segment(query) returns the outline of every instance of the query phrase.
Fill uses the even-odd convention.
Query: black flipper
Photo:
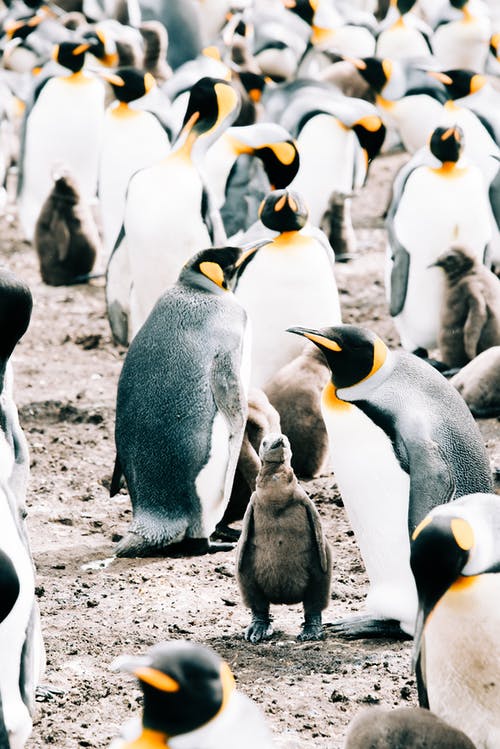
[[[377,619],[367,616],[362,615],[339,620],[322,625],[335,635],[341,638],[349,640],[360,639],[379,639],[402,640],[410,640],[413,638],[401,629],[399,621],[391,619]]]

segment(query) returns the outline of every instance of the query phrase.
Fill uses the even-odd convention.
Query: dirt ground
[[[30,329],[15,352],[16,398],[31,452],[31,475],[28,524],[38,576],[37,589],[47,653],[47,665],[44,683],[63,692],[38,705],[30,749],[52,745],[61,749],[106,748],[122,723],[140,709],[140,692],[131,676],[110,672],[109,663],[121,653],[139,653],[160,640],[181,637],[203,642],[228,660],[236,676],[238,688],[256,700],[265,711],[280,746],[340,749],[348,722],[363,706],[416,704],[415,682],[410,667],[411,643],[369,642],[346,643],[328,635],[322,643],[296,643],[302,617],[300,606],[274,608],[275,637],[264,645],[249,645],[241,636],[250,616],[241,603],[234,574],[234,552],[190,559],[115,560],[106,568],[94,563],[112,558],[114,542],[125,532],[132,514],[126,492],[110,500],[108,491],[114,460],[113,434],[116,387],[125,351],[113,344],[105,315],[103,280],[84,286],[53,288],[41,284],[35,251],[19,239],[13,209],[1,221],[0,261],[29,282],[36,300]],[[368,183],[353,205],[359,252],[351,263],[338,266],[337,274],[345,322],[367,323],[394,347],[399,340],[385,309],[383,286],[384,231],[381,218],[395,171],[401,163],[402,155],[381,156],[373,165]],[[361,608],[366,590],[366,577],[331,474],[304,485],[316,502],[334,553],[332,600],[324,618],[326,622]],[[500,466],[500,428],[496,419],[479,422],[493,463]]]

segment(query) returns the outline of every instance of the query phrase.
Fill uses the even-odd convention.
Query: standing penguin
[[[296,479],[290,462],[291,456],[290,444],[287,437],[281,434],[268,434],[262,443],[258,454],[263,464],[257,477],[256,486],[245,515],[237,555],[237,579],[245,604],[252,610],[252,621],[245,633],[245,639],[255,643],[271,637],[273,630],[269,613],[270,604],[294,604],[302,602],[304,607],[304,621],[298,640],[316,640],[322,637],[321,612],[328,607],[330,592],[331,568],[331,553],[322,531],[320,518],[314,505]]]
[[[95,77],[82,71],[85,59],[85,53],[91,46],[87,43],[64,42],[54,48],[53,57],[58,63],[71,71],[70,76],[56,76],[46,80],[35,91],[32,104],[25,113],[23,145],[20,156],[20,172],[18,184],[18,206],[20,222],[26,239],[32,241],[36,222],[43,203],[51,189],[51,175],[54,168],[63,166],[75,177],[84,200],[91,202],[96,196],[101,135],[104,112],[104,83]]]
[[[427,151],[397,178],[387,220],[390,253],[387,268],[387,281],[390,310],[404,348],[411,351],[433,349],[437,344],[440,315],[444,294],[444,279],[440,270],[432,266],[440,255],[448,248],[459,243],[467,246],[479,261],[483,261],[491,235],[491,214],[486,186],[479,168],[473,164],[460,160],[462,145],[462,131],[456,127],[437,127],[432,134],[429,148],[434,160]]]
[[[132,175],[140,169],[147,167],[167,156],[170,150],[169,136],[156,116],[150,112],[129,107],[130,103],[145,96],[156,85],[152,75],[133,68],[121,68],[112,74],[102,73],[101,75],[111,86],[116,99],[108,108],[104,119],[102,148],[99,171],[99,198],[105,249],[108,256],[113,249],[122,224],[125,206],[127,185]]]
[[[433,710],[437,715],[468,735],[478,749],[493,749],[500,745],[500,718],[498,712],[500,696],[500,652],[498,648],[498,633],[500,629],[500,614],[497,604],[500,587],[500,496],[475,492],[452,503],[434,508],[414,530],[411,548],[411,565],[418,592],[419,606],[414,645],[414,655],[420,704]]]
[[[130,533],[117,547],[117,556],[155,556],[182,542],[187,552],[204,553],[211,550],[209,538],[223,515],[228,503],[245,427],[249,362],[246,314],[231,292],[250,254],[256,250],[257,246],[243,252],[237,248],[209,249],[197,254],[182,269],[177,283],[164,293],[129,348],[118,384],[115,437],[117,454],[110,495],[117,492],[121,473],[125,476],[132,503],[134,516]]]
[[[237,93],[227,81],[204,77],[192,87],[182,129],[172,150],[163,160],[150,167],[139,170],[129,181],[122,232],[117,241],[108,271],[108,282],[115,260],[114,254],[127,252],[130,271],[130,327],[132,338],[142,325],[162,292],[175,281],[183,265],[193,253],[220,241],[226,241],[220,216],[213,202],[209,187],[204,183],[201,160],[206,150],[238,115],[240,99]]]
[[[268,229],[280,233],[252,259],[236,291],[236,295],[247,311],[252,324],[253,337],[252,354],[252,386],[261,387],[283,366],[300,353],[302,344],[286,335],[285,330],[295,320],[300,320],[305,325],[313,324],[322,325],[331,320],[341,322],[341,314],[334,272],[334,254],[324,234],[319,230],[307,224],[308,210],[300,194],[286,190],[271,192],[262,203],[259,211],[261,223]]]
[[[289,331],[304,336],[320,347],[331,369],[331,378],[322,394],[322,411],[330,442],[332,467],[367,570],[370,588],[366,603],[368,615],[335,624],[333,630],[348,637],[393,635],[398,632],[412,633],[416,617],[417,595],[409,563],[410,551],[409,535],[434,505],[451,501],[472,491],[491,491],[492,481],[488,458],[480,432],[464,401],[442,375],[417,357],[402,351],[391,352],[379,337],[369,330],[351,325],[343,325],[319,330],[293,328]]]
[[[166,746],[176,749],[230,749],[237,745],[241,749],[270,749],[274,746],[271,734],[260,708],[245,695],[236,690],[234,677],[227,663],[210,649],[196,643],[180,640],[156,644],[143,656],[120,656],[112,664],[113,669],[131,673],[137,677],[144,696],[142,721],[135,720],[124,727],[124,739],[113,742],[110,749],[159,749]]]
[[[453,247],[438,258],[433,265],[443,269],[446,277],[446,287],[443,299],[438,340],[441,358],[450,368],[462,367],[483,351],[491,347],[500,345],[500,279],[480,262],[475,255],[463,247]]]
[[[64,174],[55,178],[53,188],[43,205],[35,227],[34,246],[39,258],[42,279],[47,284],[56,286],[87,281],[97,257],[101,254],[101,240],[89,206],[82,199],[75,183],[69,175]]]

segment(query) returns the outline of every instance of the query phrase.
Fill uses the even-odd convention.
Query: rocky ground
[[[105,748],[122,723],[140,709],[140,693],[133,678],[111,672],[109,666],[115,655],[140,652],[160,640],[184,637],[209,645],[230,662],[240,689],[261,704],[282,746],[340,749],[348,722],[363,706],[416,704],[415,682],[410,669],[411,643],[369,642],[346,643],[328,635],[323,642],[299,644],[295,639],[302,619],[300,606],[274,608],[276,636],[265,645],[251,646],[241,636],[250,616],[241,603],[234,574],[234,552],[190,559],[113,560],[107,567],[99,563],[112,558],[114,543],[125,533],[132,514],[126,492],[110,499],[108,490],[114,462],[113,425],[117,381],[125,352],[113,344],[105,315],[103,280],[83,286],[53,288],[41,284],[35,251],[20,240],[13,210],[1,219],[0,261],[29,282],[35,301],[32,324],[15,354],[16,398],[32,456],[28,523],[38,576],[37,591],[47,652],[47,665],[44,683],[62,692],[39,704],[29,749],[53,745],[60,749]],[[387,314],[383,288],[385,237],[382,220],[392,179],[403,157],[395,154],[375,161],[367,185],[353,203],[359,252],[353,262],[338,266],[337,277],[345,322],[368,324],[393,346],[398,345],[398,336]],[[325,615],[326,622],[362,608],[367,579],[332,476],[326,475],[304,485],[317,504],[334,556],[331,604]],[[500,423],[492,419],[479,422],[493,464],[500,465]]]

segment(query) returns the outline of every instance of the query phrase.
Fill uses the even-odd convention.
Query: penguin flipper
[[[129,340],[130,296],[132,283],[126,237],[123,225],[112,253],[109,259],[106,271],[106,288],[105,292],[107,313],[108,319],[113,336],[116,342],[127,347]]]
[[[420,440],[406,445],[410,477],[410,486],[408,522],[410,536],[418,524],[432,509],[438,505],[447,503],[452,500],[455,492],[455,484],[451,469],[438,444],[431,440],[422,441]]]
[[[201,215],[206,226],[213,246],[223,246],[227,244],[227,238],[222,218],[219,210],[209,188],[204,183],[203,188],[201,206]]]
[[[314,535],[322,572],[326,574],[328,569],[328,561],[325,540],[321,525],[320,517],[318,512],[312,502],[310,501],[305,503],[309,524]]]
[[[415,672],[417,684],[417,689],[419,704],[419,706],[423,708],[430,709],[429,701],[425,681],[425,676],[421,652],[418,657],[417,661],[415,665]]]
[[[480,293],[469,296],[469,306],[466,321],[464,327],[464,346],[466,354],[470,360],[474,359],[478,352],[477,349],[482,330],[487,320],[487,307],[483,296]]]
[[[253,531],[253,506],[251,501],[250,501],[246,510],[243,520],[242,528],[240,537],[237,548],[236,561],[236,568],[238,572],[241,572],[243,567],[243,561],[249,537]]]
[[[59,261],[63,262],[67,259],[70,243],[70,232],[66,222],[61,220],[60,216],[55,215],[51,223],[50,230],[52,241],[56,248]]]
[[[490,184],[489,191],[489,199],[497,227],[500,229],[500,167]]]
[[[110,497],[114,496],[119,492],[122,485],[122,481],[123,473],[120,461],[118,455],[116,455],[114,468],[111,481],[110,488]]]
[[[393,318],[402,312],[405,302],[408,285],[410,262],[410,255],[394,236],[389,233],[392,249],[393,265],[391,270],[390,287],[391,285],[390,296],[390,314]]]

